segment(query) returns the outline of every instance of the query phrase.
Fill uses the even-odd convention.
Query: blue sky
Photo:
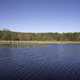
[[[7,28],[11,30],[22,32],[80,32],[80,0],[0,0],[0,29]]]

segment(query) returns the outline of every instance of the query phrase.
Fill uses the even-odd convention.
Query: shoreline
[[[80,41],[0,41],[0,44],[49,44],[47,45],[52,44],[80,44]]]

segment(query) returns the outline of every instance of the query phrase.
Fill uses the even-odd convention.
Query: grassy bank
[[[48,45],[61,44],[80,44],[80,42],[76,42],[68,41],[0,41],[0,48],[25,48],[38,47],[47,47]]]
[[[80,44],[80,41],[0,41],[0,44]]]

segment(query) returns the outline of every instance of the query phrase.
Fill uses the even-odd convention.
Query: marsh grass
[[[53,42],[49,41],[0,41],[0,47],[14,48],[24,48],[37,47],[45,47],[49,45],[60,44],[80,44],[80,42],[76,42],[68,41],[51,41]]]

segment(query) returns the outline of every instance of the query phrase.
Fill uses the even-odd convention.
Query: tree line
[[[19,32],[15,32],[8,30],[0,30],[0,40],[7,40],[20,41],[80,41],[80,32],[75,32],[61,33],[56,32],[54,33],[25,33]]]

